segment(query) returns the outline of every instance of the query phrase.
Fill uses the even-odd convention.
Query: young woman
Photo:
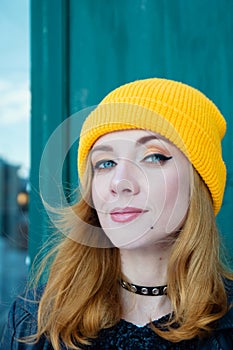
[[[10,311],[9,319],[1,345],[1,350],[62,349],[188,349],[229,350],[233,348],[233,288],[232,275],[221,263],[219,237],[215,217],[221,207],[226,178],[226,172],[221,153],[221,141],[225,132],[225,120],[215,105],[199,91],[187,85],[169,80],[153,78],[134,82],[120,87],[109,94],[88,117],[83,126],[79,142],[78,167],[82,189],[82,197],[79,202],[64,212],[60,222],[61,230],[68,233],[53,250],[49,258],[55,253],[46,286],[37,287],[36,294],[30,292],[26,298],[18,298]]]

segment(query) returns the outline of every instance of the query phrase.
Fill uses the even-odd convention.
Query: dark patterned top
[[[123,349],[132,350],[138,350],[142,349],[145,350],[149,349],[154,350],[193,350],[198,348],[198,339],[187,340],[177,343],[172,343],[162,338],[155,333],[151,328],[149,324],[142,327],[139,327],[131,323],[124,320],[122,320],[113,327],[108,329],[102,330],[97,340],[93,342],[93,345],[83,349],[102,349],[111,350],[115,349],[119,350]],[[154,322],[155,325],[161,324],[168,321],[169,315]]]
[[[215,330],[206,338],[201,340],[197,338],[189,340],[184,340],[178,343],[173,343],[166,340],[157,335],[151,328],[149,324],[142,327],[140,327],[124,320],[120,320],[116,325],[110,328],[101,330],[97,338],[93,340],[91,345],[85,346],[80,346],[81,349],[90,350],[141,350],[209,350],[233,350],[233,308],[230,308],[228,312],[217,322]],[[36,333],[37,327],[37,319],[38,303],[27,300],[18,297],[10,309],[8,320],[2,340],[0,342],[0,350],[53,350],[52,345],[46,337],[42,336],[36,344],[28,344],[17,341],[22,338]],[[233,281],[228,281],[226,287],[229,305],[233,304]],[[154,322],[154,326],[161,327],[169,320],[169,314]],[[61,350],[68,350],[64,344],[61,344]]]

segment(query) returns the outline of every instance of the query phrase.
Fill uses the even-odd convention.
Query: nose
[[[139,182],[139,178],[137,175],[136,167],[132,163],[132,162],[125,160],[120,160],[114,170],[114,173],[111,180],[110,186],[110,190],[113,195],[121,195],[119,194],[128,195],[135,195],[139,193],[140,189]]]

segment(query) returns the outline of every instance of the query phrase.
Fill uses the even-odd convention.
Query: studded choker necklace
[[[167,285],[150,287],[137,285],[127,282],[120,278],[119,281],[122,287],[127,290],[133,293],[141,295],[150,296],[156,296],[167,295]]]

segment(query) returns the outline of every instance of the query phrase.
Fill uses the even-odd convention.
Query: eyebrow
[[[145,136],[141,138],[136,141],[136,146],[139,146],[144,144],[152,140],[158,140],[158,137],[157,137],[153,135],[148,135],[150,136]],[[91,151],[90,153],[92,154],[96,151],[101,151],[112,152],[114,151],[112,147],[108,145],[98,145],[100,146],[95,146]]]
[[[111,146],[105,145],[98,145],[100,146],[96,146],[89,152],[92,154],[96,151],[102,151],[113,152],[113,148]]]
[[[159,140],[157,139],[159,138],[154,135],[148,135],[150,136],[145,136],[136,141],[136,145],[139,146],[144,144],[152,140]]]

